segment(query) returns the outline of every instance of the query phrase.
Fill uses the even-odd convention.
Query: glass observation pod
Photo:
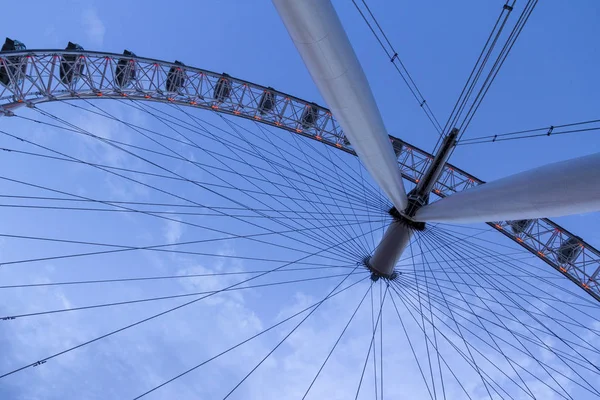
[[[182,88],[185,82],[185,72],[183,68],[185,64],[179,61],[175,61],[173,66],[169,70],[167,77],[166,84],[166,90],[169,92],[177,92],[181,88]]]
[[[318,118],[318,107],[314,104],[307,104],[302,114],[301,119],[301,123],[302,127],[306,129],[312,127],[316,122]]]
[[[64,54],[61,60],[60,67],[60,79],[64,84],[69,85],[75,81],[83,74],[84,68],[84,63],[80,61],[80,54]],[[75,43],[69,42],[65,50],[84,51],[83,47]]]
[[[121,88],[129,86],[136,78],[136,69],[137,67],[134,59],[128,57],[137,57],[134,53],[127,50],[124,50],[122,55],[126,56],[119,59],[116,66],[115,71],[115,82],[117,86]]]
[[[509,224],[516,235],[521,234],[527,230],[532,224],[533,220],[528,219],[526,220],[517,220],[509,221]]]
[[[560,246],[557,252],[558,254],[558,259],[561,264],[571,263],[577,259],[582,250],[581,239],[576,237],[571,237],[563,242]]]
[[[11,81],[20,84],[23,80],[23,78],[26,74],[27,65],[26,61],[26,57],[20,56],[6,56],[0,65],[0,82],[5,85],[9,85]],[[0,53],[15,51],[21,51],[26,50],[26,46],[21,42],[17,40],[13,40],[7,37],[1,49]]]
[[[275,104],[276,96],[274,93],[274,88],[268,87],[263,93],[259,101],[258,109],[261,114],[265,114],[269,112],[274,108]]]
[[[230,96],[231,92],[231,80],[228,74],[223,73],[215,86],[213,98],[218,102],[222,102]]]
[[[402,152],[403,148],[403,144],[400,141],[391,139],[393,140],[391,140],[392,145],[396,158],[398,158]]]

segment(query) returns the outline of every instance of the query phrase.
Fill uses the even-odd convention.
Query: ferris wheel
[[[0,147],[4,157],[0,196],[3,219],[0,292],[8,305],[1,307],[2,338],[24,347],[0,363],[0,381],[17,388],[32,380],[41,383],[85,379],[90,393],[70,392],[80,398],[414,398],[433,399],[600,398],[600,250],[548,218],[600,211],[600,153],[554,163],[487,183],[451,163],[456,146],[540,134],[547,135],[599,129],[592,121],[484,137],[463,136],[538,1],[527,1],[512,28],[507,23],[517,11],[514,2],[506,2],[447,123],[441,126],[409,74],[402,77],[440,136],[431,153],[388,134],[363,70],[333,6],[327,1],[272,0],[326,105],[320,105],[260,84],[184,64],[141,57],[126,49],[122,54],[90,51],[71,41],[64,50],[28,50],[23,43],[7,38],[0,54]],[[400,73],[408,73],[365,1],[353,2]],[[104,366],[121,385],[87,381],[85,374]],[[156,359],[158,349],[164,350],[176,359]],[[35,348],[48,334],[52,344]]]

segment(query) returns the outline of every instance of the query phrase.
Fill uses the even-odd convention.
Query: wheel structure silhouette
[[[292,394],[301,398],[397,398],[407,392],[419,398],[600,398],[598,382],[599,289],[600,251],[549,219],[522,219],[463,226],[433,222],[415,231],[392,276],[374,274],[368,263],[387,226],[397,218],[393,206],[367,172],[330,109],[259,84],[183,64],[139,57],[127,50],[122,54],[88,51],[71,42],[66,50],[14,50],[0,54],[0,126],[3,166],[0,205],[4,220],[1,289],[3,334],[24,346],[20,358],[10,357],[2,364],[1,378],[8,383],[48,378],[61,382],[90,373],[116,356],[138,361],[126,366],[125,388],[102,389],[116,398],[159,398],[167,393],[203,394],[209,398],[278,398]],[[435,163],[436,156],[390,135],[390,141],[407,189],[416,189]],[[426,195],[439,199],[479,186],[485,182],[445,161]],[[153,342],[172,352],[190,352],[166,367],[153,357]],[[149,379],[140,379],[153,368],[160,372]],[[46,337],[54,344],[33,349]]]

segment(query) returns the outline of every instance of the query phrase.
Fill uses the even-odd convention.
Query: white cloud
[[[173,220],[167,220],[165,224],[164,233],[163,231],[164,238],[167,243],[172,244],[180,241],[183,234],[184,228],[183,224],[177,221]]]
[[[96,46],[102,45],[104,41],[104,37],[106,29],[95,8],[86,8],[82,13],[82,23],[85,29],[85,32],[90,43]]]

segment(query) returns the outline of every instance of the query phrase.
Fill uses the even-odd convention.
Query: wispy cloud
[[[165,222],[165,227],[163,232],[164,238],[167,243],[172,244],[178,242],[182,238],[184,228],[182,223],[178,222],[174,220],[169,220]]]
[[[104,24],[100,18],[96,9],[92,7],[85,9],[82,13],[82,21],[88,41],[91,44],[99,46],[103,44],[106,29]]]

